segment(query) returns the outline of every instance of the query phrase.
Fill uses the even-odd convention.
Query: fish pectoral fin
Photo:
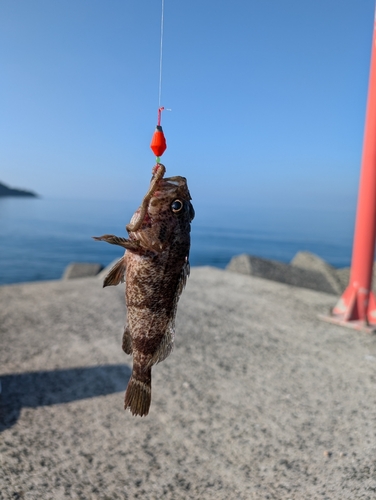
[[[132,338],[128,327],[126,324],[124,331],[122,343],[122,347],[123,351],[127,354],[132,354],[133,351],[132,346]]]
[[[110,269],[110,270],[108,274],[106,276],[103,283],[103,287],[110,286],[115,286],[119,284],[120,283],[124,283],[124,277],[126,268],[124,256]]]
[[[185,263],[182,269],[177,289],[177,295],[180,296],[186,284],[188,278],[190,274],[190,266],[188,258],[187,258]]]
[[[134,241],[121,237],[120,237],[113,235],[106,234],[99,237],[94,237],[92,238],[98,241],[104,241],[111,244],[120,246],[128,250],[135,252],[139,252],[141,249],[140,245],[138,241]]]

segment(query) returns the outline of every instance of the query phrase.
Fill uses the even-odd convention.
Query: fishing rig
[[[166,150],[167,146],[166,141],[163,130],[161,124],[161,116],[162,112],[165,108],[161,104],[162,80],[162,68],[163,46],[164,15],[164,0],[162,0],[161,10],[160,49],[159,74],[159,99],[158,112],[157,125],[154,133],[152,138],[150,146],[152,150],[156,157],[156,161],[157,165],[160,165],[160,158]]]

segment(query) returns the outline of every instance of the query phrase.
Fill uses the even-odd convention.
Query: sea
[[[123,255],[122,248],[93,240],[92,237],[108,233],[126,237],[125,227],[139,204],[129,201],[77,200],[37,198],[0,197],[0,285],[18,283],[60,279],[67,265],[73,262],[96,262],[105,266]],[[213,266],[224,269],[233,256],[244,253],[288,263],[298,251],[309,251],[316,254],[335,267],[350,266],[355,214],[355,210],[313,208],[309,209],[261,206],[233,206],[226,204],[215,206],[209,203],[195,202],[196,217],[192,223],[192,237],[190,259],[191,266]]]

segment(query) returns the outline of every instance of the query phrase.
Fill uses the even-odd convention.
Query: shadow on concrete
[[[103,365],[91,367],[76,368],[47,371],[27,372],[0,376],[1,387],[0,402],[0,432],[14,425],[18,419],[22,408],[26,407],[35,408],[39,406],[45,406],[70,402],[124,391],[131,375],[131,370],[126,364],[118,364],[114,365]]]

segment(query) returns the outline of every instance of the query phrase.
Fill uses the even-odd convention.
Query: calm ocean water
[[[121,248],[92,240],[91,236],[109,233],[126,236],[125,226],[138,204],[115,201],[82,201],[24,198],[0,198],[0,284],[56,279],[60,278],[66,266],[72,262],[99,262],[106,265],[123,254]],[[344,267],[350,265],[354,218],[354,214],[337,211],[272,209],[201,206],[195,202],[196,216],[192,226],[191,266],[209,265],[224,268],[234,255],[245,253],[266,258],[289,262],[299,250],[308,250],[317,254],[336,267]]]

